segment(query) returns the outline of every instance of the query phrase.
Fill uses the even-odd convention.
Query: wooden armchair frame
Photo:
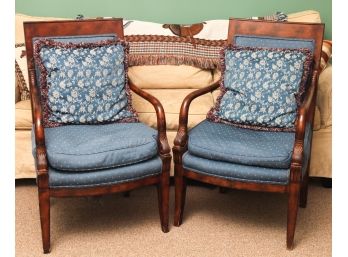
[[[302,169],[304,158],[303,154],[304,146],[305,129],[307,124],[313,124],[314,111],[317,91],[318,73],[324,29],[324,24],[315,24],[251,20],[233,19],[231,18],[229,22],[228,40],[227,43],[231,44],[235,35],[239,34],[308,39],[315,39],[315,48],[313,52],[314,60],[313,69],[303,103],[299,108],[297,113],[295,139],[290,169],[290,175],[289,184],[285,185],[267,184],[244,182],[230,180],[207,175],[203,175],[194,171],[183,168],[182,159],[183,154],[187,151],[188,137],[188,128],[187,128],[189,108],[192,101],[196,98],[206,93],[211,92],[219,87],[219,82],[191,93],[183,101],[180,112],[178,132],[174,142],[173,152],[174,156],[175,172],[175,205],[174,226],[180,226],[182,222],[186,195],[186,179],[192,179],[222,187],[246,190],[284,193],[288,193],[287,230],[287,249],[293,248],[294,236],[298,207],[306,207],[307,199],[309,162],[306,170],[302,176]]]
[[[48,180],[49,177],[47,156],[45,144],[45,130],[42,124],[42,113],[39,92],[37,85],[33,55],[33,46],[32,39],[36,37],[67,36],[108,34],[112,33],[117,34],[118,38],[123,39],[123,19],[102,19],[98,20],[74,20],[60,21],[38,22],[25,22],[24,26],[27,58],[31,99],[32,115],[36,146],[35,159],[37,176],[37,180],[43,248],[44,253],[50,252],[50,197],[62,197],[95,196],[132,190],[144,186],[153,185],[157,185],[159,210],[162,232],[168,232],[169,208],[169,175],[171,156],[166,134],[166,126],[165,113],[162,104],[154,97],[133,84],[129,83],[130,89],[137,94],[151,103],[155,109],[157,117],[157,126],[158,136],[157,140],[160,157],[162,161],[162,171],[159,175],[155,175],[129,182],[105,186],[98,186],[85,188],[50,188]]]

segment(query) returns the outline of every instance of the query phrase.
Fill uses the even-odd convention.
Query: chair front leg
[[[174,226],[179,226],[182,224],[184,208],[185,204],[186,194],[186,188],[187,186],[186,179],[183,174],[182,156],[182,152],[175,149],[173,149],[174,155],[175,165],[174,163],[175,181],[175,207],[174,222]]]
[[[310,161],[308,161],[308,165],[302,181],[301,183],[300,196],[300,201],[299,206],[302,208],[306,208],[307,204],[308,188],[309,173],[310,165]]]
[[[301,175],[301,166],[297,167],[291,167],[290,176],[290,181],[288,194],[288,198],[287,231],[287,248],[289,249],[293,249],[296,224],[298,210],[299,204],[300,189]]]
[[[43,189],[39,189],[38,196],[39,194],[39,205],[40,215],[41,229],[42,235],[43,251],[45,254],[50,252],[50,201],[49,190],[47,189],[41,190]]]
[[[171,157],[168,153],[168,155],[164,157],[161,156],[163,164],[161,178],[160,177],[160,182],[157,186],[158,197],[159,211],[160,218],[162,231],[165,233],[169,232],[169,187],[170,173],[169,175],[170,167]]]

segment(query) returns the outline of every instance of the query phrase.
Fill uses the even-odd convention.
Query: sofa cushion
[[[95,170],[111,168],[128,165],[150,159],[158,154],[156,137],[157,131],[141,123],[113,123],[115,124],[97,125],[69,125],[45,129],[45,136],[48,162],[51,167],[58,170],[77,171]]]
[[[129,79],[136,85],[141,88],[148,89],[196,89],[200,88],[205,87],[214,82],[214,78],[216,81],[216,76],[212,70],[207,70],[187,65],[142,65],[136,66],[129,67],[128,71]]]
[[[181,104],[184,98],[196,89],[146,89],[145,91],[149,93],[161,101],[165,111],[167,129],[177,130],[178,126],[178,121]],[[213,105],[212,93],[208,93],[203,95],[192,102],[189,112],[189,116],[188,127],[190,128],[206,118],[206,114]],[[132,99],[134,108],[137,110],[139,117],[140,121],[146,123],[152,127],[156,127],[157,121],[156,115],[155,111],[153,107],[149,102],[138,96],[134,94]]]
[[[240,128],[220,123],[216,123],[205,120],[189,131],[188,151],[192,154],[202,158],[206,158],[211,160],[222,161],[238,164],[285,169],[289,168],[294,144],[295,134],[291,132],[278,132],[258,131]]]
[[[48,127],[59,126],[65,124],[88,124],[118,122],[128,122],[137,121],[137,115],[131,105],[131,99],[127,79],[127,59],[126,61],[127,46],[123,41],[113,40],[106,40],[92,43],[84,41],[81,43],[65,43],[50,39],[39,39],[34,42],[34,57],[36,65],[39,71],[42,109],[43,109],[43,126]]]
[[[320,13],[314,10],[307,10],[305,11],[304,11],[293,13],[288,14],[288,21],[291,22],[300,22],[317,23],[321,23]]]
[[[15,129],[27,130],[31,130],[32,126],[32,118],[31,105],[30,100],[26,100],[24,101],[20,101],[15,104]]]
[[[312,146],[311,150],[310,169],[310,176],[321,177],[332,177],[332,126],[325,128],[313,132]]]
[[[17,128],[14,134],[15,136],[15,178],[35,178],[36,176],[34,161],[34,159],[32,153],[31,134],[31,130],[19,130]]]
[[[77,172],[57,170],[53,168],[49,167],[49,183],[50,187],[55,188],[78,188],[99,186],[103,186],[121,183],[129,182],[134,180],[143,178],[155,175],[160,174],[162,167],[162,162],[159,156],[154,158],[141,162],[136,163],[131,165],[101,170],[85,172]]]
[[[262,130],[293,131],[297,108],[301,104],[302,95],[305,90],[305,84],[309,74],[312,57],[310,50],[302,48],[297,49],[262,48],[227,46],[222,54],[222,60],[223,74],[220,86],[221,94],[216,103],[207,116],[211,121],[228,123],[233,125]]]

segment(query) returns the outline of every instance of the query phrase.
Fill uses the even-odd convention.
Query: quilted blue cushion
[[[287,184],[289,181],[290,169],[290,164],[294,142],[294,133],[286,132],[268,132],[243,129],[219,123],[215,123],[205,120],[189,131],[188,151],[183,156],[183,164],[184,168],[203,174],[243,182],[265,183],[278,184]],[[303,175],[308,166],[310,151],[312,128],[309,123],[306,128],[304,143]]]
[[[134,109],[132,108],[130,94],[127,82],[126,57],[127,46],[124,42],[115,40],[105,40],[96,42],[90,37],[85,41],[77,43],[67,42],[60,42],[69,40],[69,38],[57,40],[49,39],[37,39],[34,43],[34,57],[36,65],[39,70],[41,98],[43,110],[43,123],[45,127],[53,127],[65,124],[86,124],[118,122],[126,122],[137,121],[137,116]],[[79,37],[75,42],[81,40]]]
[[[162,167],[162,162],[159,156],[152,159],[126,166],[102,170],[93,171],[85,172],[74,172],[70,171],[68,172],[54,169],[50,167],[49,170],[49,183],[50,187],[57,188],[62,188],[66,187],[73,188],[78,188],[96,186],[102,186],[115,184],[127,182],[134,180],[139,179],[158,174],[160,174]]]
[[[77,171],[104,169],[128,165],[144,161],[152,158],[158,154],[157,145],[157,131],[141,123],[114,123],[116,124],[96,125],[69,125],[45,129],[45,136],[48,160],[51,167],[58,170]]]
[[[294,132],[277,132],[259,131],[240,128],[221,123],[216,123],[205,120],[189,131],[189,135],[188,150],[190,154],[203,158],[212,160],[228,162],[238,164],[285,169],[289,168],[292,154],[295,136]]]
[[[280,184],[287,184],[289,180],[289,169],[277,169],[261,167],[235,164],[227,162],[211,160],[198,157],[187,152],[183,156],[183,165],[185,169],[191,170],[204,175],[208,175],[231,180],[245,182]]]
[[[290,49],[268,48],[259,48],[232,46],[229,46],[224,49],[222,67],[223,71],[221,85],[221,93],[213,109],[209,112],[207,117],[211,120],[217,122],[223,122],[246,128],[262,130],[285,131],[294,131],[294,125],[297,108],[301,101],[307,79],[309,73],[312,60],[312,55],[310,49]]]

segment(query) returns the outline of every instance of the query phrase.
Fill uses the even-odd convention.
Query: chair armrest
[[[180,111],[178,131],[174,141],[174,147],[185,147],[187,143],[187,128],[188,118],[189,108],[192,101],[196,98],[200,96],[213,91],[219,87],[219,83],[218,81],[204,88],[195,91],[186,96],[182,103]]]
[[[296,166],[302,166],[303,152],[304,142],[306,127],[308,123],[312,124],[313,122],[314,111],[317,86],[318,82],[318,72],[319,71],[315,70],[312,75],[310,87],[307,93],[301,106],[299,106],[297,119],[295,125],[295,142],[292,157],[292,163]]]
[[[158,141],[159,147],[159,151],[161,155],[166,155],[170,154],[170,149],[167,138],[166,131],[166,121],[164,109],[162,105],[159,100],[150,94],[141,89],[135,85],[133,83],[129,82],[129,86],[131,90],[152,104],[156,112],[157,119]]]

